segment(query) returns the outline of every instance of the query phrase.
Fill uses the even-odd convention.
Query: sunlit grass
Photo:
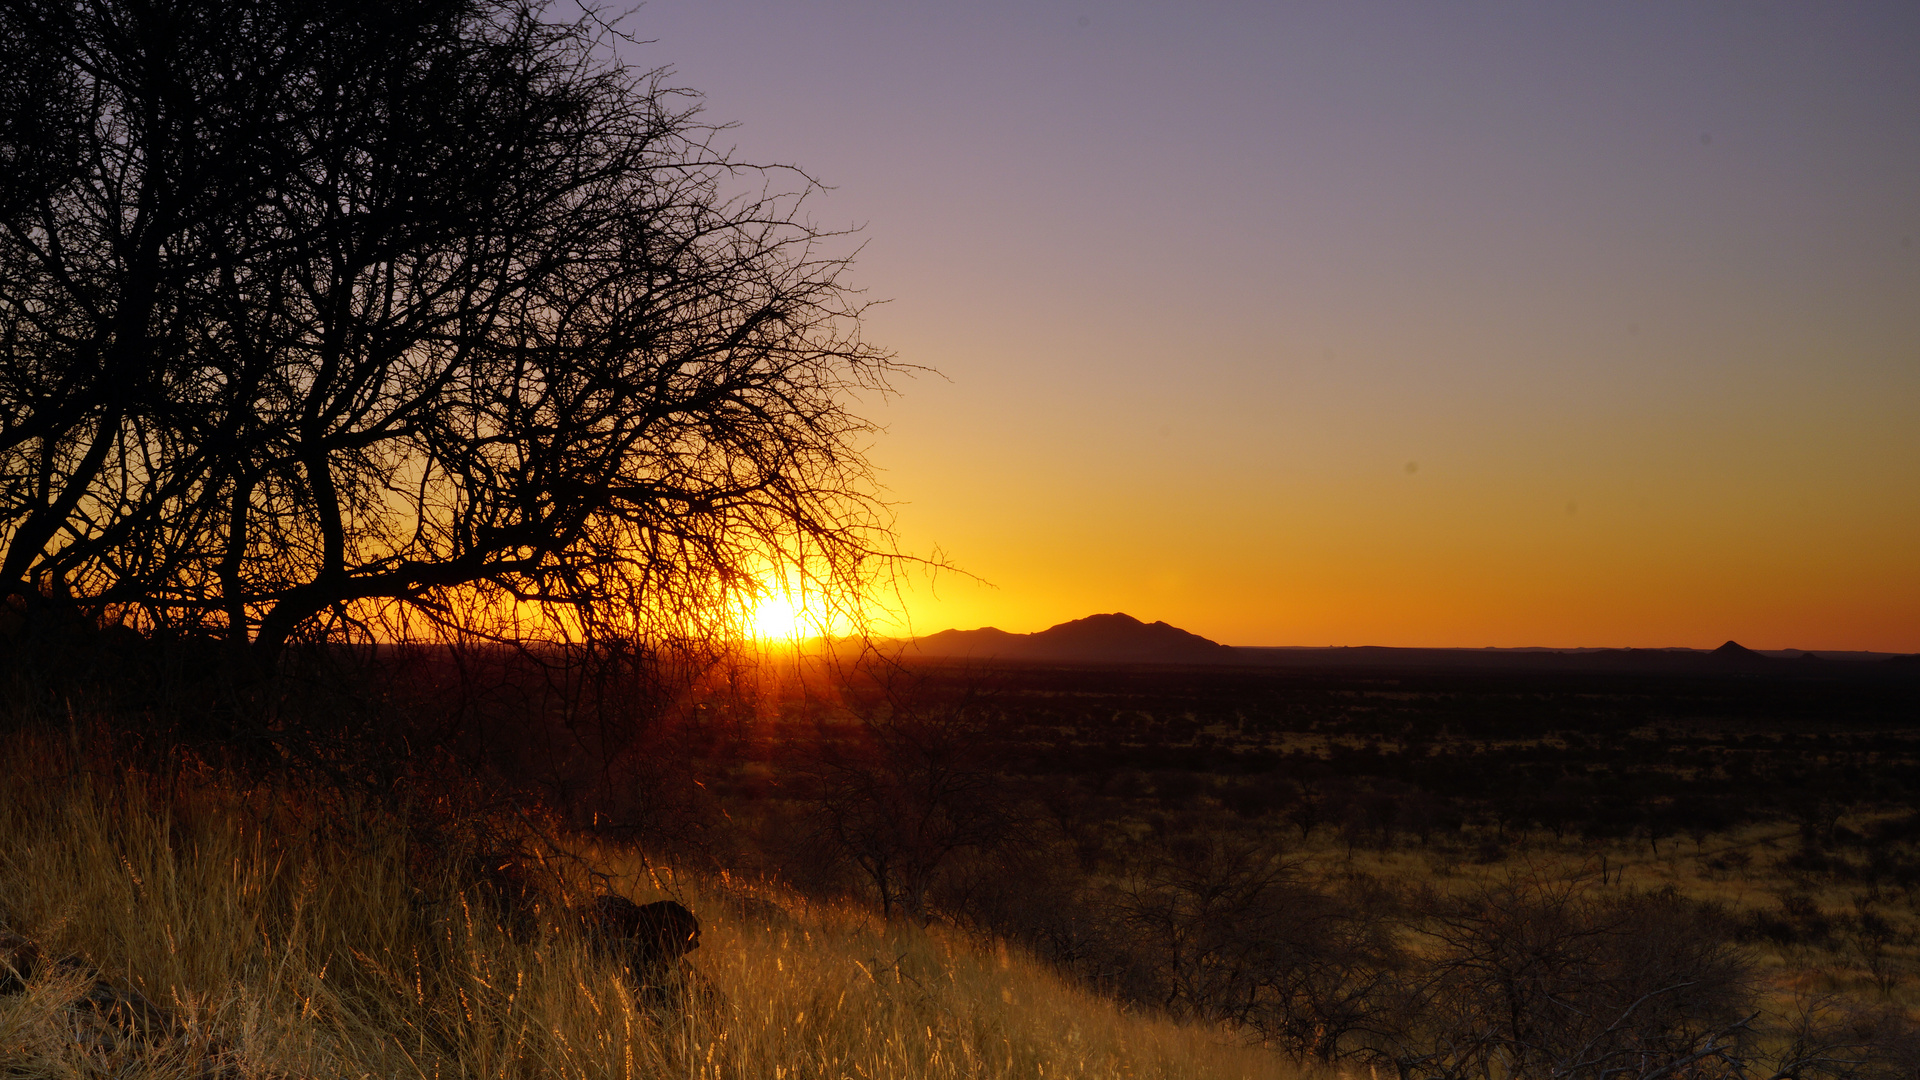
[[[1463,834],[1430,844],[1403,843],[1385,848],[1344,844],[1328,829],[1292,846],[1290,855],[1308,875],[1324,881],[1360,875],[1400,886],[1412,885],[1445,896],[1466,896],[1523,877],[1582,880],[1604,892],[1655,892],[1670,888],[1693,900],[1715,904],[1735,922],[1779,910],[1785,896],[1801,897],[1837,924],[1828,940],[1790,943],[1752,940],[1740,946],[1761,979],[1766,1007],[1784,1013],[1794,995],[1833,996],[1861,1003],[1892,1005],[1920,1015],[1920,903],[1920,895],[1793,872],[1783,862],[1800,844],[1798,826],[1777,821],[1752,822],[1714,834],[1666,837],[1656,846],[1643,837],[1598,839],[1533,830],[1508,837],[1497,858],[1481,858],[1475,848],[1491,836]],[[1865,908],[1888,922],[1895,932],[1886,955],[1903,975],[1889,993],[1875,985],[1846,923]],[[1888,813],[1850,815],[1839,823],[1861,831]]]
[[[34,939],[51,956],[78,956],[114,985],[134,989],[169,1012],[174,1027],[139,1038],[81,1039],[70,1003],[91,977],[43,965],[25,992],[0,996],[0,1076],[188,1078],[222,1065],[238,1076],[835,1078],[842,1077],[1262,1077],[1294,1074],[1284,1061],[1218,1030],[1129,1012],[1073,986],[1016,952],[947,932],[885,923],[860,907],[808,905],[778,890],[677,879],[620,850],[587,852],[642,902],[670,891],[699,913],[707,929],[691,963],[710,990],[686,1010],[658,1011],[637,1002],[619,977],[554,922],[511,936],[473,890],[461,891],[444,865],[425,864],[396,820],[325,791],[240,787],[212,773],[160,783],[98,762],[90,773],[65,749],[18,738],[0,749],[11,766],[0,814],[0,928]]]

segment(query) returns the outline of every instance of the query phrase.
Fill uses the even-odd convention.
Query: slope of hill
[[[650,901],[667,885],[703,922],[700,944],[660,994],[643,993],[568,919],[497,923],[499,894],[464,877],[456,850],[438,867],[397,823],[342,794],[297,785],[271,793],[213,771],[162,784],[100,756],[81,768],[56,741],[0,736],[0,759],[13,767],[0,809],[0,1076],[191,1080],[368,1075],[399,1080],[544,1080],[549,1077],[912,1077],[918,1080],[1012,1080],[1027,1077],[1231,1080],[1298,1076],[1286,1060],[1221,1028],[1121,1007],[1018,951],[960,931],[887,920],[857,903],[823,904],[775,887],[681,874],[633,849],[599,847],[584,838],[553,865],[605,871],[556,884],[562,912],[608,889]],[[526,828],[527,817],[503,814],[491,836]]]
[[[1015,634],[990,627],[967,631],[951,630],[915,639],[913,649],[926,656],[1078,663],[1140,663],[1201,664],[1242,662],[1232,648],[1158,621],[1149,624],[1123,613],[1093,615],[1030,634]]]

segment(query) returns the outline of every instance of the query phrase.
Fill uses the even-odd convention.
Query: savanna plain
[[[1919,678],[1897,666],[1649,673],[969,664],[862,657],[730,656],[670,684],[639,669],[517,650],[338,652],[322,678],[243,703],[201,680],[192,658],[107,642],[70,672],[16,671],[7,706],[0,835],[0,1075],[16,1077],[570,1076],[831,1077],[1894,1077],[1920,1066],[1920,812]],[[637,974],[581,914],[604,895],[682,903],[701,923],[697,949],[649,974]]]

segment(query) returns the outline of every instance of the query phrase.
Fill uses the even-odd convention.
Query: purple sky
[[[1100,610],[1127,610],[1238,644],[1712,644],[1920,650],[1920,23],[1916,3],[1254,4],[897,3],[652,0],[623,25],[651,43],[623,50],[636,65],[672,65],[747,160],[796,163],[835,189],[812,206],[820,224],[865,226],[856,280],[880,300],[868,336],[939,373],[871,411],[891,429],[876,445],[910,550],[940,550],[996,588],[945,578],[908,595],[916,631],[988,623],[1026,631]]]

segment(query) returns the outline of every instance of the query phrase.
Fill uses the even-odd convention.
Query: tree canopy
[[[526,0],[385,0],[318,5],[290,0],[19,0],[0,12],[0,587],[16,610],[55,611],[156,632],[222,636],[270,662],[292,640],[536,617],[577,633],[690,633],[777,556],[834,588],[855,583],[887,545],[851,394],[885,387],[891,359],[862,340],[841,246],[801,216],[812,182],[795,170],[744,167],[716,148],[695,96],[620,61],[594,12],[570,21]]]

